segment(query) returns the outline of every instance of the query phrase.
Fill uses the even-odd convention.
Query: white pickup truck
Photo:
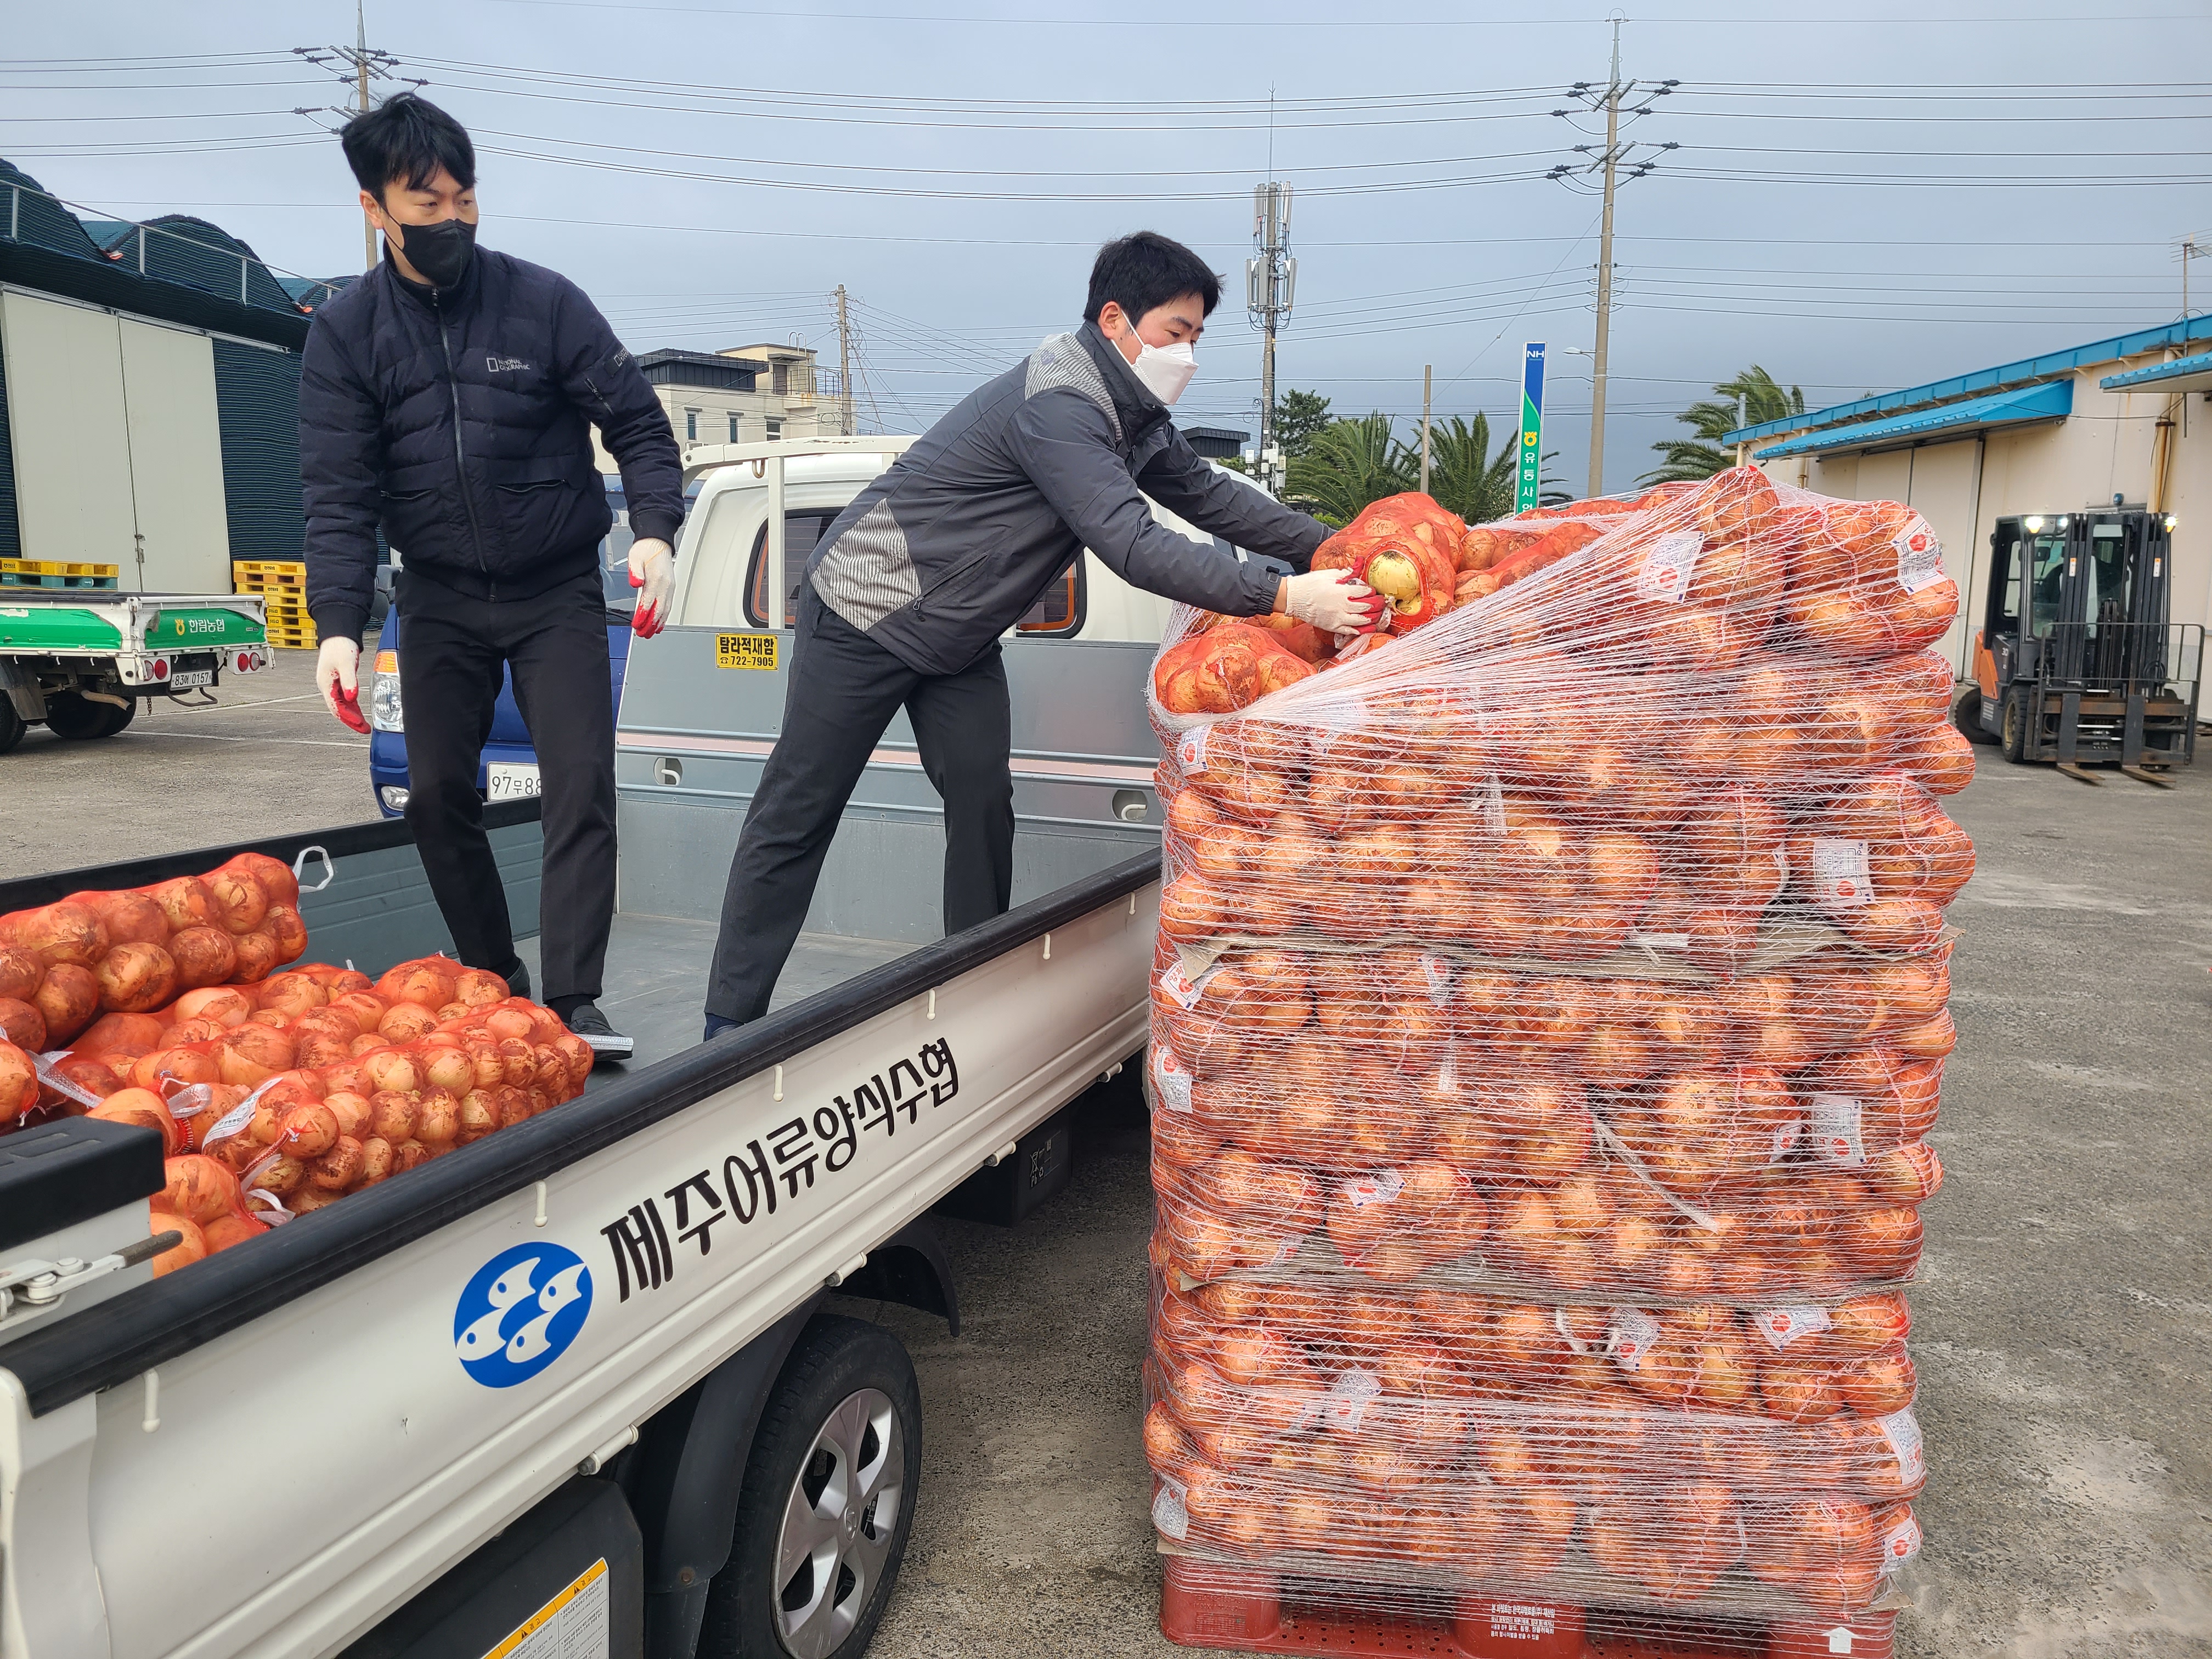
[[[933,937],[941,823],[906,732],[889,732],[840,830],[813,914],[769,1017],[705,1046],[695,1042],[714,914],[738,823],[780,720],[787,635],[745,605],[776,587],[768,526],[832,516],[883,462],[756,446],[704,459],[705,487],[680,543],[674,625],[630,654],[618,738],[623,872],[605,1001],[641,1041],[638,1064],[598,1073],[585,1097],[157,1281],[131,1260],[161,1174],[150,1133],[80,1119],[0,1138],[0,1659],[768,1656],[856,1659],[889,1597],[918,1500],[920,1401],[906,1354],[882,1328],[826,1310],[833,1290],[957,1314],[957,1293],[927,1217],[950,1194],[1011,1216],[1066,1176],[1068,1106],[1142,1049],[1159,878],[1158,814],[1141,690],[1164,604],[1147,614],[1086,554],[1042,637],[1010,637],[1018,821],[1016,909],[958,937]],[[444,939],[403,822],[251,844],[302,865],[311,956],[379,969]],[[0,882],[0,911],[212,866],[233,848]],[[536,912],[536,802],[487,809],[520,933]]]

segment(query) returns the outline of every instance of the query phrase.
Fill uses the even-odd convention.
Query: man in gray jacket
[[[1013,823],[1009,698],[999,641],[1087,548],[1128,583],[1199,607],[1238,616],[1280,611],[1335,633],[1371,628],[1382,599],[1344,573],[1307,570],[1327,527],[1222,476],[1194,453],[1170,422],[1169,409],[1194,372],[1194,343],[1219,296],[1218,280],[1188,247],[1143,232],[1102,248],[1092,273],[1084,327],[1046,340],[1030,356],[965,398],[862,493],[829,528],[809,560],[799,598],[784,722],[748,814],[729,878],[706,1009],[708,1036],[762,1016],[799,929],[839,817],[880,735],[902,706],[908,711],[925,771],[945,804],[945,928],[953,933],[1006,911],[1010,897]],[[1302,573],[1285,578],[1170,531],[1152,519],[1146,495],[1204,531]]]

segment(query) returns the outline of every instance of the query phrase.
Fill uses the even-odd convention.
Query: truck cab
[[[2014,763],[2054,761],[2069,771],[2085,760],[2116,761],[2130,771],[2169,768],[2192,761],[2203,633],[2202,626],[2172,624],[2169,619],[2172,515],[2118,507],[2000,518],[1991,537],[1992,563],[1984,617],[1974,637],[1974,682],[1959,701],[1960,723],[1971,737],[1998,742]]]

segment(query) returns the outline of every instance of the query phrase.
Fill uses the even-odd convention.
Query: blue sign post
[[[1522,392],[1520,421],[1516,511],[1523,511],[1539,505],[1542,421],[1547,346],[1542,343],[1528,343],[1523,348]]]

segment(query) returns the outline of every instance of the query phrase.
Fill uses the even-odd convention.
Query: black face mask
[[[404,240],[398,249],[410,264],[437,289],[456,287],[466,273],[473,257],[476,225],[455,218],[428,224],[414,224],[399,227]]]

